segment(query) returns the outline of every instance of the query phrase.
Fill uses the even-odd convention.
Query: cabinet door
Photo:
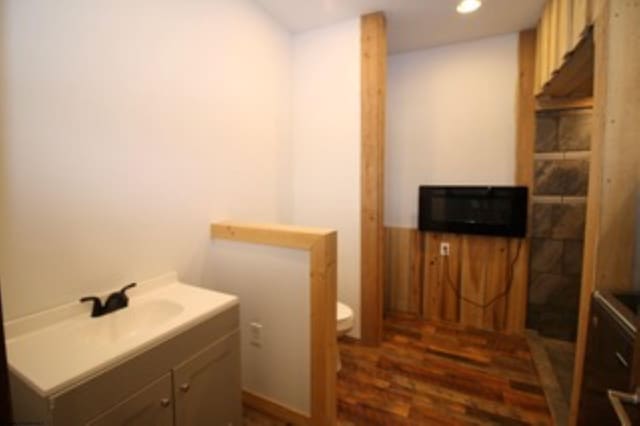
[[[174,386],[176,422],[176,426],[241,426],[240,348],[239,334],[235,333],[213,344],[174,369]]]
[[[591,304],[591,317],[588,334],[578,424],[598,426],[608,424],[614,425],[618,423],[617,417],[607,397],[607,390],[613,389],[627,392],[629,389],[631,374],[630,366],[633,354],[633,337],[626,332],[613,317],[601,304],[594,300]]]
[[[87,423],[88,426],[173,426],[172,388],[171,375],[172,374],[168,373],[164,376],[93,420]]]

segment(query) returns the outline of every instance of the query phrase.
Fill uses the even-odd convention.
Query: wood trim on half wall
[[[228,240],[305,250],[309,252],[310,268],[309,276],[311,317],[310,344],[311,363],[311,384],[310,388],[311,412],[308,418],[292,409],[269,400],[265,397],[245,392],[243,398],[244,403],[295,424],[308,424],[316,426],[332,425],[336,423],[336,396],[337,346],[336,325],[337,287],[337,232],[331,229],[298,227],[285,225],[255,224],[227,221],[211,224],[211,237]]]
[[[383,219],[384,203],[383,193],[384,183],[384,162],[387,49],[385,17],[382,12],[365,15],[361,18],[361,176],[361,319],[362,341],[368,345],[379,345],[382,337],[384,264],[384,223]]]

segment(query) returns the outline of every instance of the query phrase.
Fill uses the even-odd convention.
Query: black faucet
[[[93,302],[91,317],[98,317],[123,308],[127,307],[129,299],[126,294],[126,290],[135,287],[137,283],[131,283],[120,290],[109,295],[103,305],[99,297],[94,296],[84,297],[80,299],[80,302]]]

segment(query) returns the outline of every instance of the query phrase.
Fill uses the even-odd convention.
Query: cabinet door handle
[[[180,390],[185,393],[189,391],[190,389],[190,385],[189,383],[185,383],[181,385],[180,386]]]
[[[627,360],[618,352],[616,352],[615,355],[618,360],[624,367],[628,368],[629,366]]]
[[[640,403],[640,387],[638,387],[635,393],[632,394],[609,389],[607,392],[608,398],[620,422],[621,426],[633,426],[623,406],[623,403],[627,403],[636,405]]]
[[[160,405],[165,408],[170,406],[171,402],[169,398],[162,398],[160,401]]]

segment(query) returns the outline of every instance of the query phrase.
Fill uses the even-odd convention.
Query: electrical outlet
[[[262,345],[262,331],[263,325],[257,322],[251,322],[250,325],[250,341],[251,345],[259,347],[263,346]]]
[[[447,242],[441,242],[440,245],[440,255],[443,256],[449,256],[450,254],[450,244]]]

